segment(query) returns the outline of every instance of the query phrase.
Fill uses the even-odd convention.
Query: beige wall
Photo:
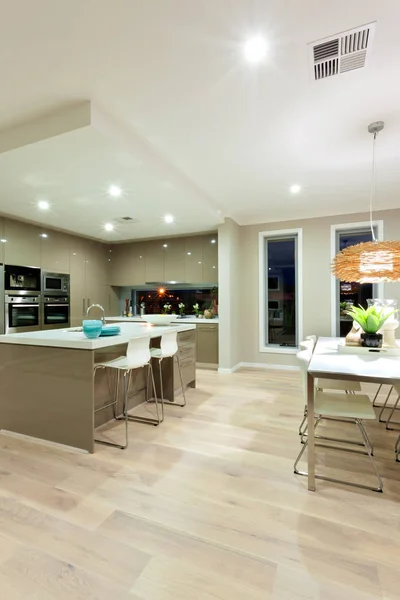
[[[258,234],[262,231],[302,228],[303,232],[303,335],[316,334],[320,336],[331,336],[331,276],[330,272],[331,252],[331,225],[335,224],[364,222],[368,220],[368,215],[364,214],[342,215],[324,218],[290,221],[235,227],[223,225],[220,229],[220,234],[224,233],[224,237],[231,235],[232,240],[224,240],[224,253],[220,259],[220,323],[224,321],[225,304],[237,307],[234,318],[231,307],[226,326],[231,328],[228,339],[236,348],[229,350],[223,349],[224,368],[233,368],[238,362],[292,366],[296,364],[294,355],[259,352],[259,309]],[[380,211],[374,214],[374,220],[384,220],[384,239],[400,239],[400,210]],[[222,275],[225,263],[232,265],[238,274],[236,287]],[[400,283],[385,284],[385,297],[400,299]],[[221,326],[220,346],[224,345],[226,332]],[[226,298],[227,292],[240,299],[239,307],[236,300]],[[231,260],[224,255],[228,248],[231,252]],[[222,289],[226,283],[227,289]],[[240,248],[239,255],[236,248]]]
[[[219,228],[218,234],[219,246],[218,251],[219,275],[219,367],[221,371],[232,368],[241,361],[240,330],[238,326],[241,316],[241,272],[240,266],[241,227],[231,219],[226,219],[224,225]]]

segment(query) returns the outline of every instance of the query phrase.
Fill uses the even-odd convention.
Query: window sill
[[[296,347],[291,347],[269,346],[263,346],[258,349],[262,353],[283,354],[285,354],[294,355],[298,353],[300,348]]]

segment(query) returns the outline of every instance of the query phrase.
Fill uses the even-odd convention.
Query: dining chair
[[[369,398],[366,394],[345,394],[331,393],[315,389],[314,393],[315,417],[315,430],[323,419],[340,419],[342,423],[354,423],[359,430],[365,451],[363,452],[343,446],[337,447],[317,442],[316,447],[322,446],[333,450],[338,449],[349,452],[367,455],[371,463],[378,482],[377,488],[357,483],[317,474],[315,478],[379,492],[383,491],[383,483],[373,459],[373,448],[363,424],[363,420],[375,420],[376,416]],[[303,350],[296,355],[300,364],[302,379],[304,400],[307,401],[307,382],[308,368],[312,353],[308,350]],[[308,438],[301,449],[294,464],[294,473],[303,476],[308,476],[307,472],[298,470],[298,465],[308,445]],[[341,443],[348,443],[343,439]]]
[[[360,382],[322,378],[315,378],[315,386],[319,391],[328,390],[343,391],[346,393],[354,393],[362,390]],[[310,335],[302,342],[299,345],[301,349],[313,353],[316,346],[317,336],[313,335]],[[301,437],[301,442],[304,443],[304,438],[307,434],[307,428],[306,424],[307,416],[307,403],[304,409],[303,419],[299,427],[299,434]],[[342,441],[339,439],[333,439],[330,441]],[[358,442],[355,444],[359,445]]]

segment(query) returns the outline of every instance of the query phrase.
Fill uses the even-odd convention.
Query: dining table
[[[354,347],[346,352],[343,348],[345,339],[334,337],[320,337],[317,341],[313,354],[308,367],[307,382],[308,459],[308,487],[309,491],[315,491],[315,434],[314,429],[315,421],[314,402],[315,378],[324,378],[392,385],[400,384],[400,350]]]

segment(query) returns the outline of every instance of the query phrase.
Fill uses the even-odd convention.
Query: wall
[[[220,358],[225,368],[232,368],[239,362],[263,365],[296,366],[295,355],[259,352],[259,307],[258,234],[262,231],[303,228],[303,335],[316,334],[320,336],[331,336],[331,275],[330,271],[331,255],[330,241],[331,225],[368,221],[368,215],[363,214],[343,215],[321,218],[242,226],[226,224],[220,228],[220,263],[219,267],[220,279],[219,293],[220,301],[220,323],[225,322],[225,328],[220,326],[221,353]],[[384,239],[400,239],[400,210],[375,212],[373,220],[384,220]],[[400,299],[400,283],[385,284],[385,297]],[[235,267],[237,275],[223,274],[225,264],[229,265],[230,270]],[[231,348],[224,348],[225,340],[229,340]],[[230,312],[224,321],[224,314],[228,307]],[[238,245],[240,249],[239,257],[237,251]],[[234,309],[236,317],[232,317]]]
[[[241,279],[241,227],[231,219],[226,219],[224,224],[218,229],[219,253],[218,259],[219,265],[219,367],[220,372],[228,372],[237,366],[241,360],[241,350],[240,329],[239,325],[241,317],[241,297],[243,285]]]

